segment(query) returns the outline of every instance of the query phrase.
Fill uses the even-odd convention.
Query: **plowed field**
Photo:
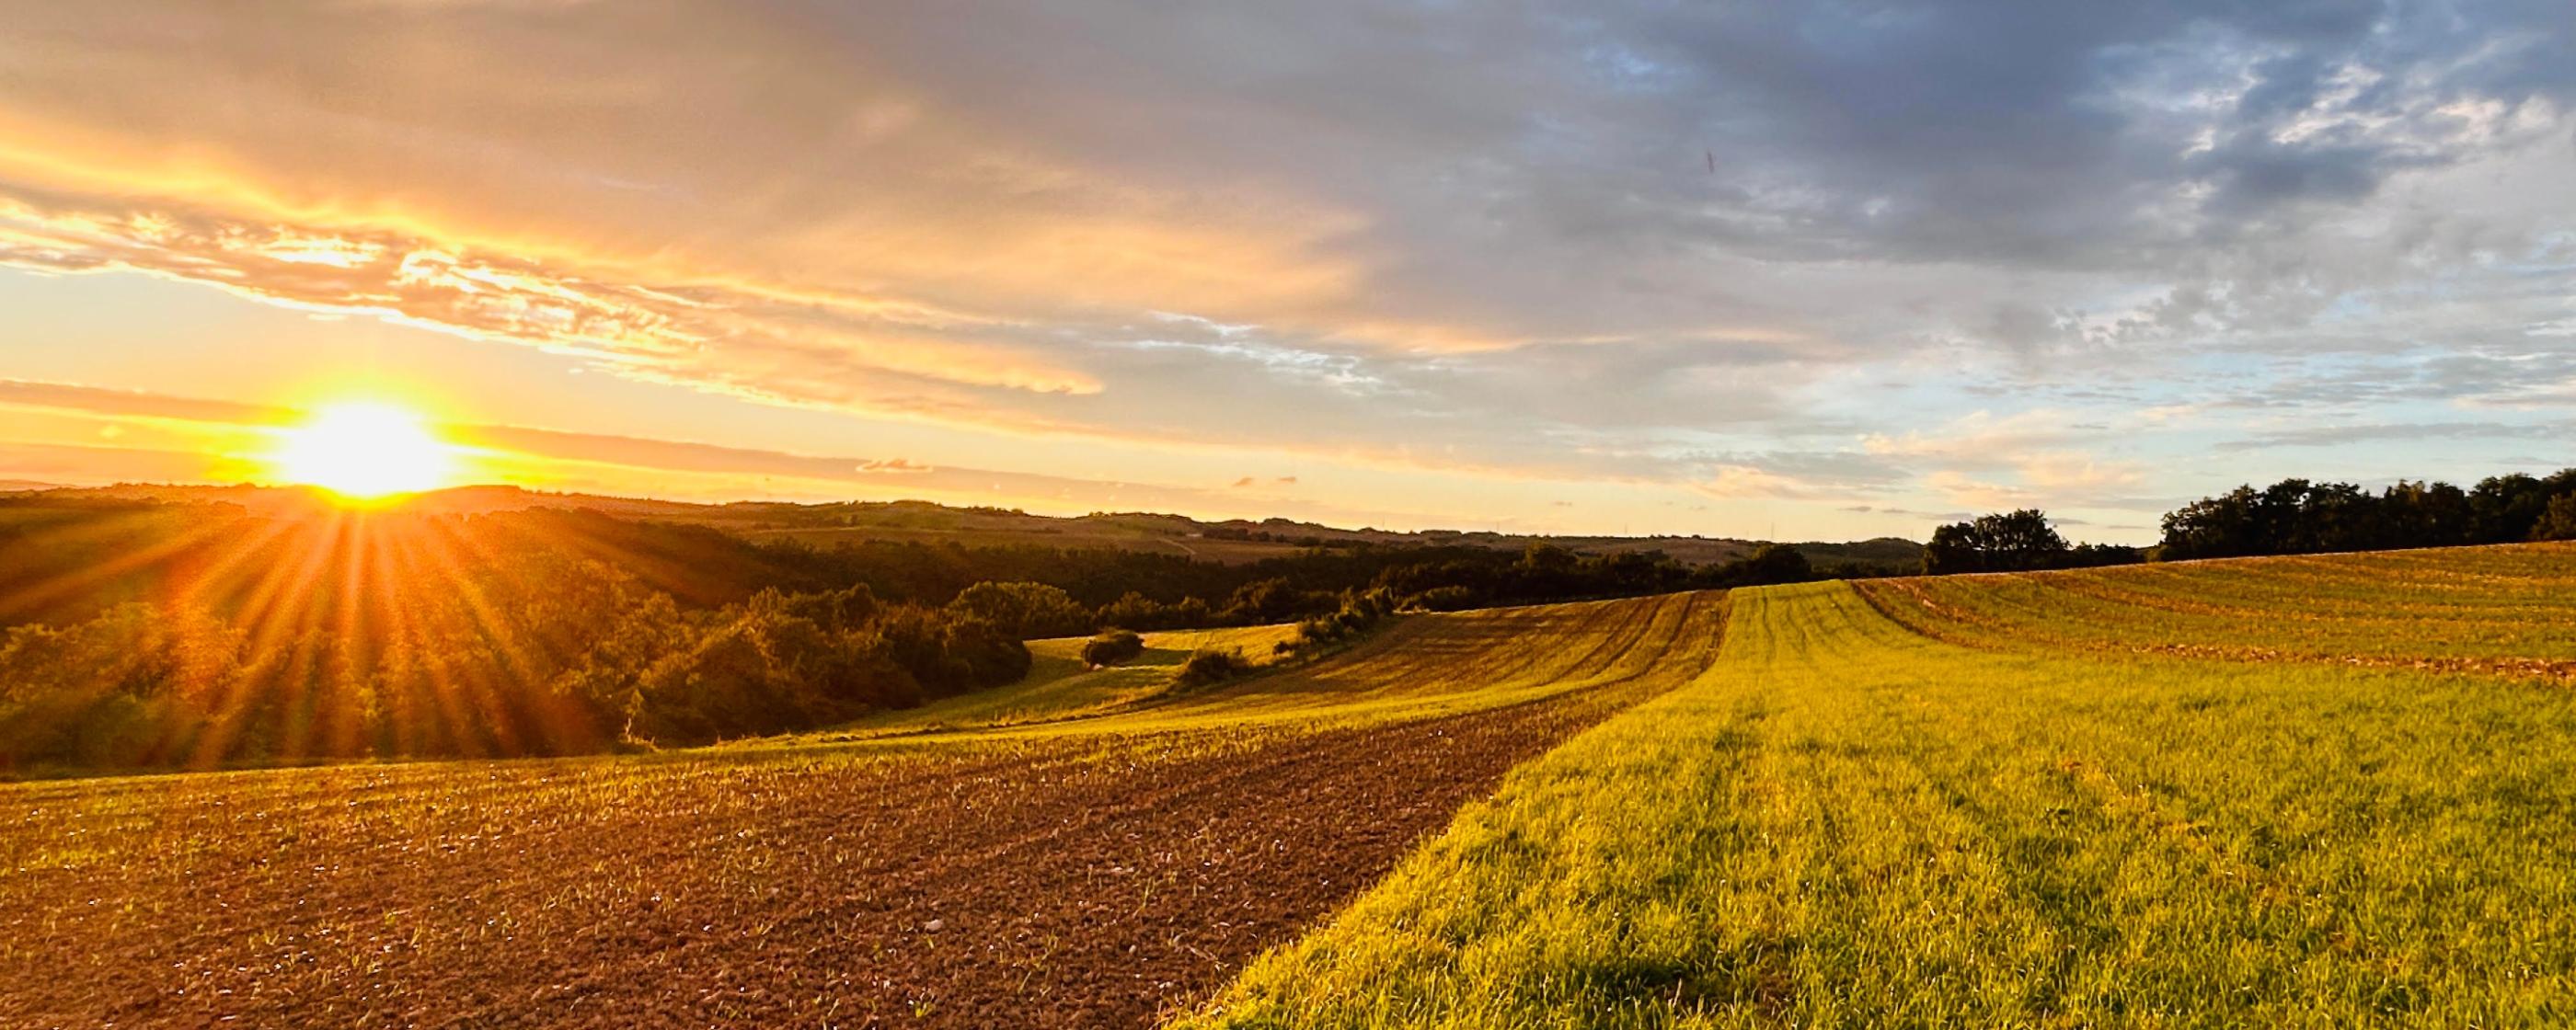
[[[848,744],[789,742],[630,758],[296,770],[24,784],[1,788],[0,1026],[1140,1026],[1222,984],[1242,962],[1341,906],[1509,768],[1637,700],[1692,679],[1714,659],[1723,598],[1692,596],[1413,618],[1335,660],[1099,719]]]

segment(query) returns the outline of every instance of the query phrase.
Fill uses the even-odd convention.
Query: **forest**
[[[129,510],[20,535],[0,545],[14,571],[43,561],[26,553],[52,539],[95,540],[72,529],[135,529],[131,516],[171,537],[47,580],[13,575],[9,609],[20,614],[0,644],[0,766],[195,767],[379,757],[565,755],[646,743],[693,743],[828,724],[868,711],[1015,681],[1030,663],[1020,640],[989,622],[946,608],[881,601],[864,586],[798,592],[762,583],[759,567],[673,581],[670,551],[612,549],[604,530],[625,530],[592,517],[426,517],[363,514],[316,522],[270,522],[201,511]],[[29,606],[84,615],[50,624],[25,620]]]
[[[1796,547],[1772,544],[1736,561],[1693,566],[1652,551],[1581,554],[1542,541],[1516,553],[1487,547],[1344,542],[1238,565],[1124,550],[884,541],[754,541],[705,526],[554,509],[475,514],[351,510],[304,516],[256,515],[235,504],[51,499],[36,493],[0,502],[0,769],[213,767],[365,758],[571,754],[792,732],[1016,681],[1029,669],[1028,638],[1302,622],[1305,640],[1328,642],[1366,631],[1395,610],[1453,610],[1847,578],[2084,567],[2150,561],[2576,538],[2576,469],[2546,477],[2492,476],[2469,488],[2404,481],[2380,490],[2295,479],[2198,500],[2166,516],[2157,547],[2070,544],[2039,510],[1994,514],[1936,529],[1920,565],[1813,562]]]

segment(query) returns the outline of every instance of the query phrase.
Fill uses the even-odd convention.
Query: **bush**
[[[1450,585],[1429,589],[1415,596],[1412,603],[1425,610],[1436,612],[1447,612],[1464,610],[1478,606],[1481,600],[1475,590],[1466,586]]]
[[[1146,645],[1139,634],[1125,629],[1110,629],[1097,634],[1084,644],[1080,653],[1081,660],[1090,667],[1105,667],[1131,660],[1143,654]]]
[[[1178,682],[1185,687],[1203,687],[1235,678],[1249,671],[1251,666],[1234,650],[1202,649],[1193,654],[1183,666]]]
[[[1342,597],[1339,608],[1329,614],[1312,617],[1299,621],[1297,644],[1279,648],[1283,652],[1314,648],[1355,638],[1370,631],[1395,614],[1399,606],[1395,592],[1389,587],[1379,586],[1364,592],[1346,592]]]

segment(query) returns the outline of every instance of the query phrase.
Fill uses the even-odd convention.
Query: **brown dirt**
[[[1645,687],[1613,686],[1512,708],[1390,726],[1228,739],[1171,736],[1055,741],[1002,752],[836,760],[778,756],[720,761],[459,766],[447,772],[349,772],[312,779],[181,779],[142,803],[75,787],[0,798],[21,826],[0,836],[0,991],[0,1025],[14,1027],[999,1026],[1138,1027],[1207,993],[1253,956],[1330,914],[1511,767],[1636,699]]]

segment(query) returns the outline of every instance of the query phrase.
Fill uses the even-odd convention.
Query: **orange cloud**
[[[206,283],[269,301],[313,309],[364,314],[591,357],[618,369],[794,402],[850,403],[854,392],[817,390],[815,382],[851,385],[895,375],[929,384],[1064,393],[1097,393],[1098,381],[1010,347],[964,338],[943,338],[897,323],[851,318],[817,321],[791,305],[717,289],[617,281],[613,269],[566,267],[459,247],[448,242],[380,230],[358,231],[287,225],[260,225],[181,206],[120,211],[59,211],[0,197],[0,262],[56,271],[135,270]]]

